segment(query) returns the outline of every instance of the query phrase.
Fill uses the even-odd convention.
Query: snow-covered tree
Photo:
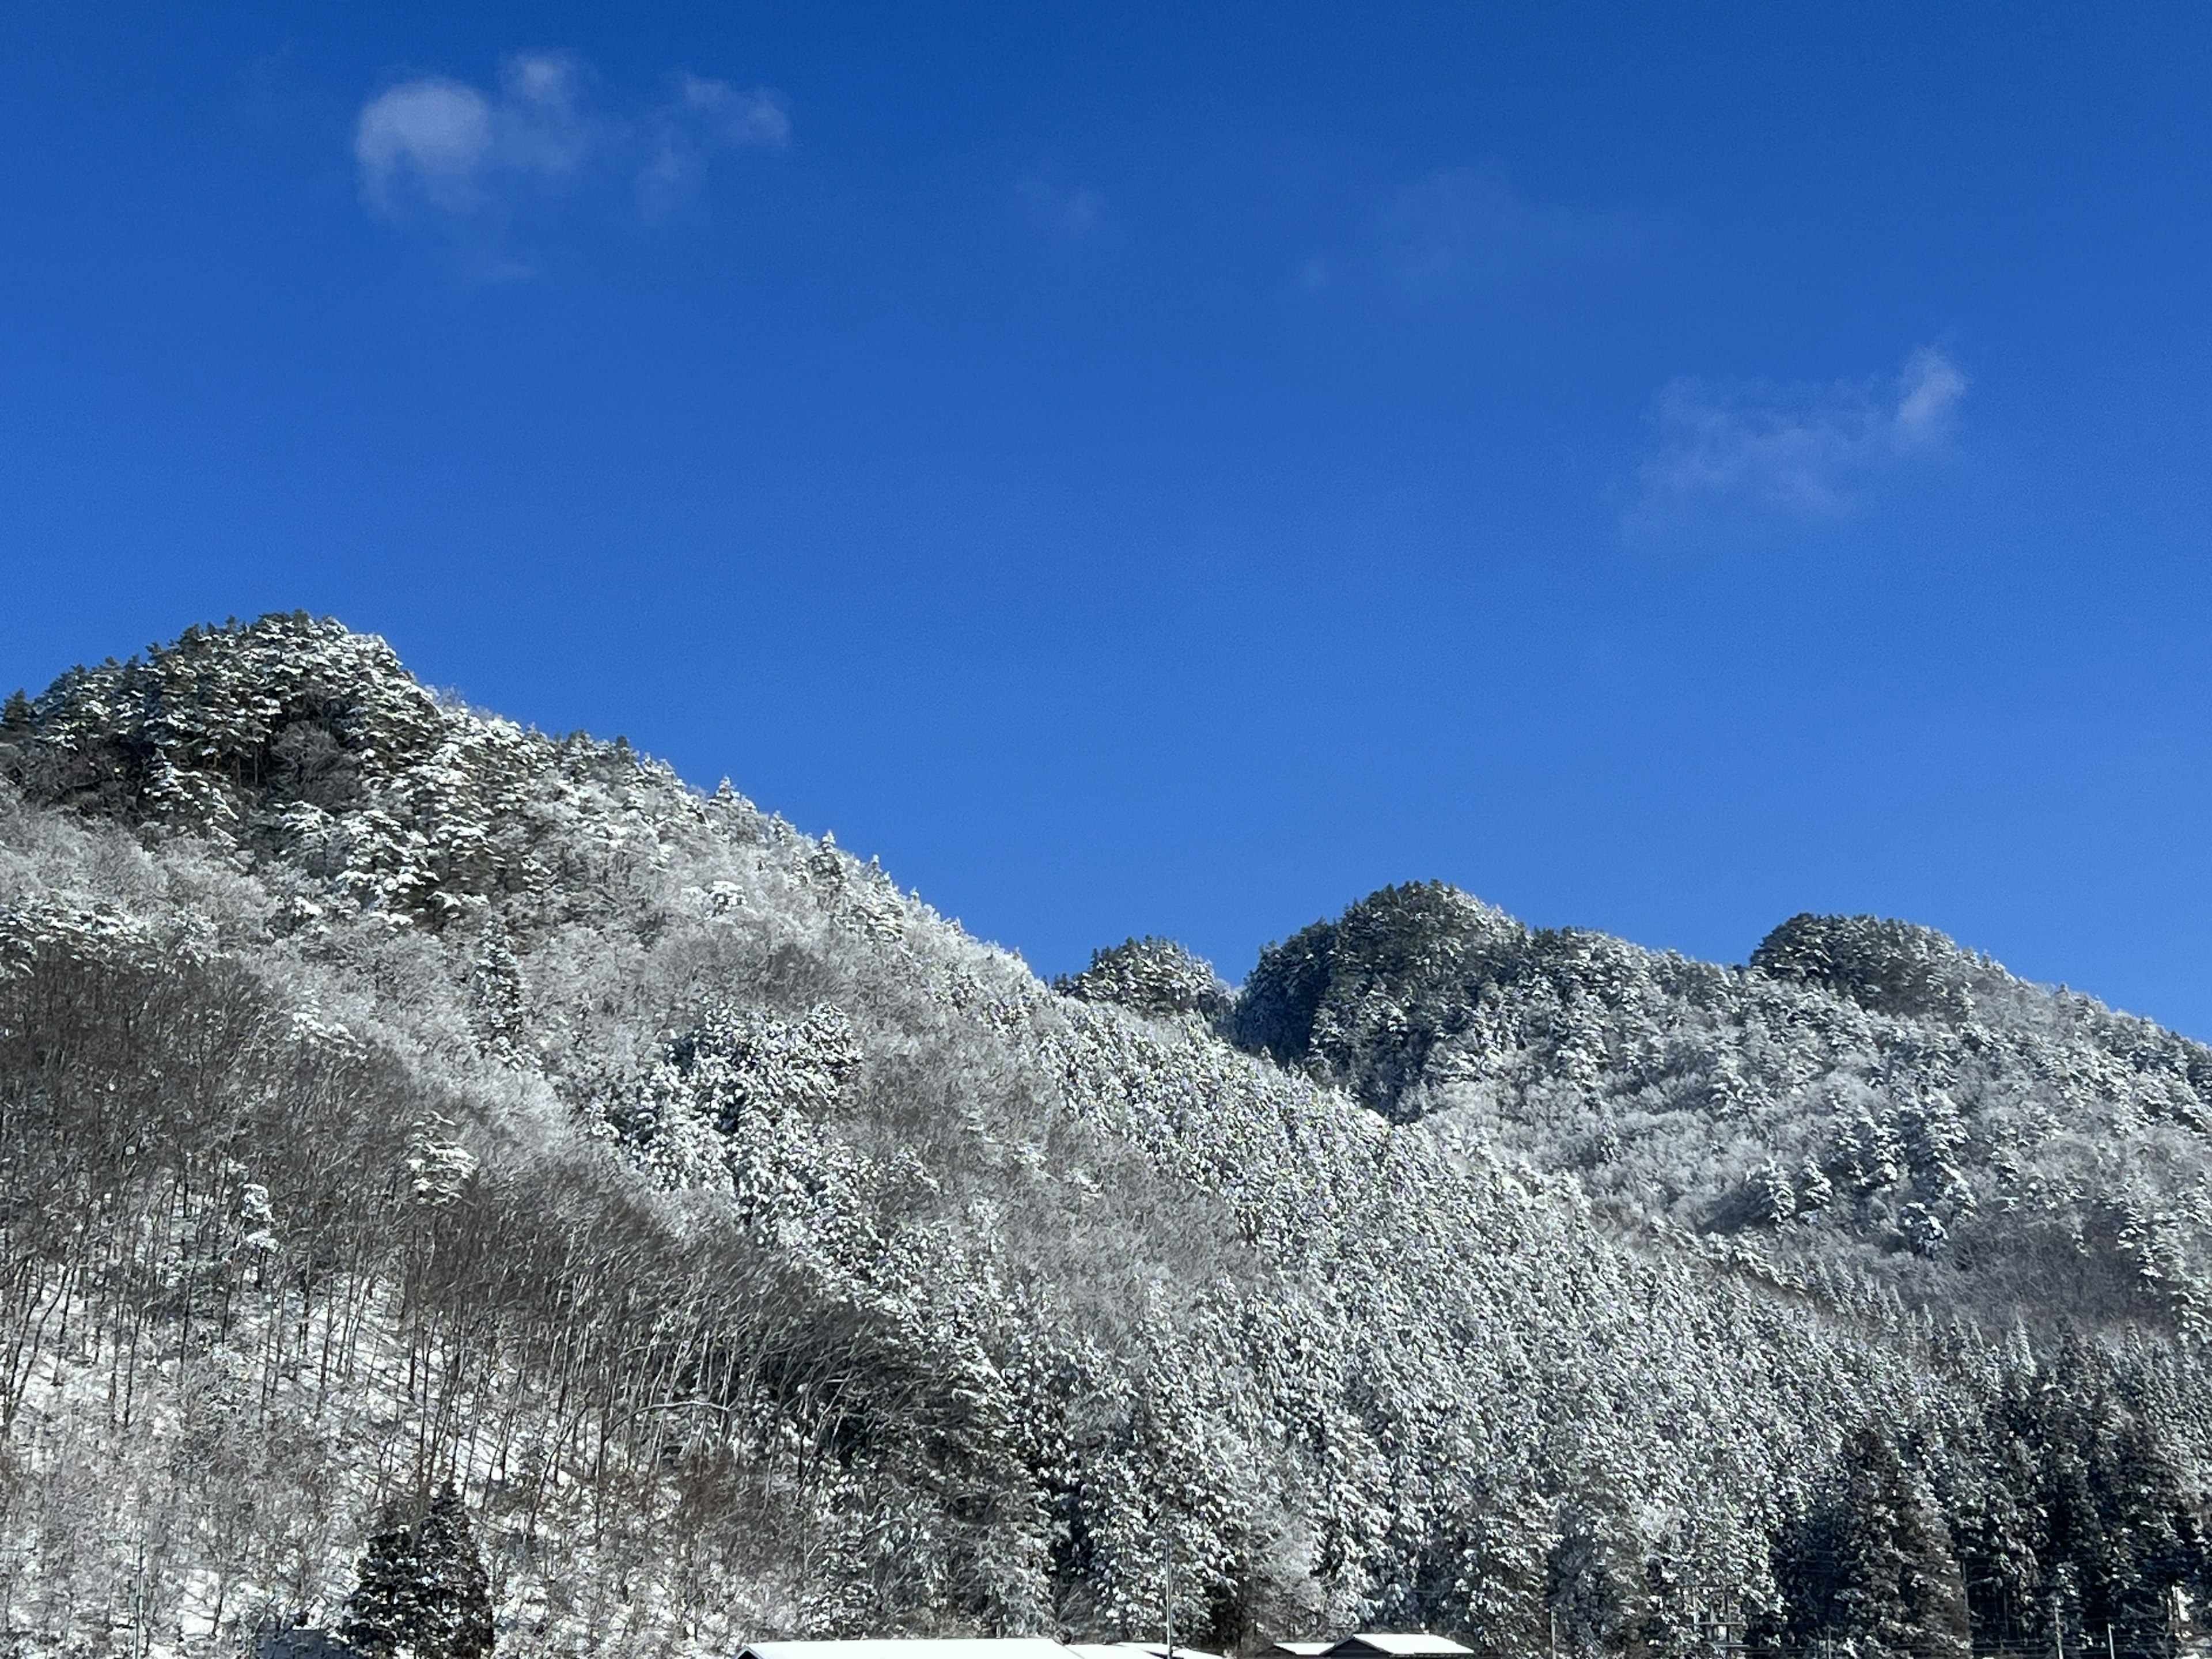
[[[487,1579],[462,1500],[454,1486],[447,1481],[412,1522],[386,1527],[371,1535],[360,1566],[358,1582],[340,1614],[339,1632],[349,1648],[373,1659],[488,1659],[495,1641]]]

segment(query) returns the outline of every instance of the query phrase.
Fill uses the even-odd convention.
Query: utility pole
[[[1163,1535],[1163,1547],[1164,1591],[1164,1615],[1166,1659],[1175,1659],[1175,1639],[1173,1617],[1174,1595],[1172,1536]]]
[[[1558,1659],[1558,1644],[1557,1613],[1555,1607],[1549,1610],[1549,1636],[1548,1647],[1549,1659]]]
[[[2051,1601],[2053,1620],[2054,1652],[2055,1659],[2064,1659],[2063,1642],[2063,1612],[2060,1599],[2054,1595]]]

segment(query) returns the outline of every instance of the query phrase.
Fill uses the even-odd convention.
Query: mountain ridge
[[[451,1480],[474,1514],[501,1646],[544,1653],[717,1651],[747,1633],[987,1630],[1127,1635],[1158,1622],[1173,1556],[1176,1627],[1225,1647],[1344,1624],[1432,1624],[1504,1656],[1553,1627],[1574,1653],[1702,1654],[1717,1620],[1790,1643],[1870,1603],[1812,1538],[1866,1534],[1888,1504],[1937,1575],[2006,1589],[1915,1643],[2039,1639],[2049,1620],[2112,1622],[2138,1650],[2172,1638],[2169,1592],[2212,1583],[2200,1538],[2209,1448],[2198,1354],[2197,1051],[2090,1006],[1968,983],[1966,1021],[1927,941],[1800,927],[1782,972],[1717,969],[1592,936],[1538,934],[1448,889],[1384,890],[1235,998],[1159,943],[1051,988],[860,861],[723,790],[702,795],[626,745],[538,734],[422,690],[381,641],[298,613],[191,632],[140,659],[76,670],[0,715],[0,1308],[5,1629],[38,1650],[214,1652],[337,1616],[364,1538]],[[1821,1160],[1859,1157],[1846,1225],[1784,1170],[1791,1212],[1711,1224],[1796,1121],[1857,1127],[1866,1144],[1811,1136]],[[2014,1251],[2048,1284],[2070,1218],[2081,1249],[2051,1320],[2008,1318],[2002,1275],[1959,1262]],[[2108,1204],[2091,1128],[2156,1164]],[[1914,1205],[1948,1229],[1935,1251],[1899,1249]],[[1811,975],[1875,997],[1936,1001],[1876,1012]]]

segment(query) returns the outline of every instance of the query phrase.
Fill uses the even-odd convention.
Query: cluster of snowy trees
[[[1742,969],[1705,964],[1579,930],[1534,931],[1454,889],[1428,884],[1386,889],[1265,952],[1222,1029],[1235,1042],[1342,1088],[1393,1121],[1573,1180],[1611,1219],[1634,1229],[1662,1225],[1698,1238],[1715,1258],[1796,1286],[1819,1265],[1839,1263],[1895,1285],[1908,1299],[2002,1327],[2016,1308],[2095,1323],[2133,1320],[2201,1340],[2212,1238],[2212,1050],[2075,994],[2029,986],[1930,929],[1871,918],[1797,916],[1774,930]]]
[[[1445,1628],[1490,1654],[1704,1656],[1722,1644],[1839,1649],[1864,1659],[2060,1642],[2172,1654],[2212,1583],[2201,1519],[2212,1447],[2198,1327],[2204,1050],[1894,925],[1799,919],[1737,970],[1522,927],[1448,888],[1393,889],[1269,951],[1239,994],[1166,941],[1130,941],[1054,988],[842,850],[616,745],[531,732],[427,693],[376,640],[295,615],[194,632],[142,658],[76,671],[0,718],[0,1641],[80,1653],[214,1652],[309,1629],[368,1654],[725,1651],[746,1636],[972,1631],[1115,1637],[1156,1629],[1172,1583],[1177,1630],[1218,1647],[1356,1625]]]

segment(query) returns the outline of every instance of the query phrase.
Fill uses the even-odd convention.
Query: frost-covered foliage
[[[1527,945],[1528,931],[1503,913],[1441,883],[1386,888],[1347,910],[1338,921],[1318,922],[1263,954],[1238,997],[1231,1029],[1238,1045],[1288,1063],[1301,1063],[1386,1115],[1397,1116],[1401,1100],[1422,1075],[1431,1049],[1464,1024],[1463,988],[1485,981]]]
[[[1842,1263],[1896,1284],[1912,1298],[1996,1323],[2139,1319],[2197,1342],[2212,1332],[2212,1051],[2077,994],[2028,986],[1929,929],[1871,918],[1796,916],[1768,935],[1747,969],[1716,967],[1581,931],[1533,932],[1447,887],[1389,888],[1267,952],[1237,1008],[1235,1034],[1439,1138],[1574,1181],[1617,1224],[1663,1224],[1699,1238],[1714,1258],[1797,1285],[1815,1265]]]
[[[531,733],[423,693],[378,641],[296,616],[195,633],[137,661],[73,672],[0,726],[0,1640],[43,1653],[228,1655],[258,1634],[398,1628],[427,1540],[472,1536],[501,1654],[721,1653],[768,1633],[1149,1632],[1173,1577],[1176,1629],[1224,1648],[1352,1624],[1436,1626],[1502,1656],[1549,1639],[1577,1654],[1703,1655],[1718,1626],[1797,1640],[1812,1608],[1855,1608],[1846,1646],[1871,1659],[1954,1638],[1950,1601],[1881,1586],[1964,1581],[1978,1636],[2023,1642],[2110,1620],[2136,1651],[2172,1640],[2164,1596],[2211,1589],[2197,1517],[2212,1432],[2195,1341],[2193,1048],[1970,963],[1966,1016],[1871,1009],[1830,985],[1893,987],[1867,959],[1889,936],[1798,928],[1797,975],[1706,968],[1588,936],[1538,934],[1444,887],[1394,889],[1270,955],[1225,1018],[1253,1054],[1218,1040],[1212,970],[1154,940],[1106,952],[1061,995],[842,850],[617,747]],[[2007,1195],[2026,1230],[2084,1218],[2072,1267],[1967,1265]],[[2123,1227],[2056,1176],[2119,1148],[2140,1208]],[[2073,1308],[2112,1329],[2060,1344],[2008,1311],[2033,1267],[2039,1322]],[[2032,1039],[2048,1069],[2024,1100],[1979,1080],[2014,1078]],[[2112,1299],[2107,1257],[2172,1289]],[[1839,1527],[1866,1547],[1834,1570]]]
[[[1208,1026],[1218,1022],[1230,1008],[1235,993],[1211,965],[1174,940],[1148,936],[1096,951],[1084,972],[1054,980],[1054,988],[1064,994],[1091,1002],[1109,1003],[1156,1018],[1194,1017]]]
[[[1825,987],[1878,1012],[1966,1019],[1972,1016],[1976,988],[1986,994],[2004,986],[2007,975],[1987,957],[1964,951],[1941,933],[1915,924],[1871,916],[1826,916],[1808,914],[1796,915],[1773,930],[1753,953],[1752,966],[1775,978]]]
[[[495,898],[568,907],[598,899],[593,877],[632,834],[650,834],[623,811],[607,812],[608,787],[674,788],[673,776],[615,747],[551,738],[441,700],[408,677],[384,641],[297,613],[217,629],[200,628],[130,661],[71,670],[21,713],[9,770],[32,797],[259,854],[283,875],[293,921],[374,910],[392,922],[441,924],[485,908]]]
[[[459,1493],[449,1480],[416,1520],[388,1526],[372,1534],[364,1554],[358,1581],[339,1615],[339,1630],[345,1646],[364,1659],[487,1659],[495,1644],[488,1581]]]

